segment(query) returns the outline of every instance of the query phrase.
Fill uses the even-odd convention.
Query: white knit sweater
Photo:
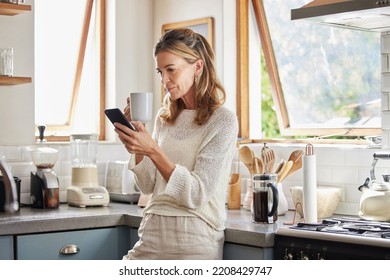
[[[226,217],[225,203],[230,171],[237,140],[238,124],[236,116],[224,106],[215,111],[207,123],[201,126],[194,124],[195,110],[185,110],[181,112],[174,125],[162,124],[157,113],[153,137],[169,158],[175,164],[175,168],[168,182],[165,181],[149,157],[145,157],[138,165],[135,165],[134,156],[129,162],[129,168],[134,172],[137,184],[143,194],[152,194],[150,202],[145,209],[144,213],[153,213],[162,215],[181,216],[197,216],[204,220],[215,229],[223,231]]]

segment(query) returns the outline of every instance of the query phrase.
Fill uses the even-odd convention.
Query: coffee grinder
[[[31,151],[33,163],[34,163],[38,171],[30,173],[30,199],[31,207],[36,208],[59,208],[59,181],[57,176],[53,170],[53,168],[57,160],[58,154],[58,150],[53,148],[45,147],[40,147]]]
[[[97,160],[98,136],[97,134],[73,134],[71,137],[71,152],[72,160],[71,181],[71,185],[67,189],[67,201],[69,205],[78,207],[95,206],[107,206],[109,202],[109,194],[105,187],[98,185],[98,171],[96,162]]]

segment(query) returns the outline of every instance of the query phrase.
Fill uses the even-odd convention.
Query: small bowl
[[[341,195],[342,189],[335,187],[317,187],[317,218],[322,219],[332,217],[338,205]],[[295,186],[290,188],[290,190],[295,209],[302,218],[304,218],[303,211],[303,186]]]

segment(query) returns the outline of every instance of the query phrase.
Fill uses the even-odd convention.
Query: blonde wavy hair
[[[168,51],[185,59],[188,63],[192,64],[200,59],[204,62],[203,70],[195,79],[196,116],[194,120],[199,126],[208,121],[214,111],[224,104],[226,99],[226,93],[224,88],[217,77],[214,61],[214,52],[207,40],[201,35],[187,28],[168,30],[159,40],[154,49],[154,58],[160,51]],[[184,110],[184,103],[181,99],[175,100],[171,100],[169,94],[166,94],[163,102],[163,108],[160,115],[163,122],[173,124],[181,111]]]

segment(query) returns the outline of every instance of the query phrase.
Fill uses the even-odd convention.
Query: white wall
[[[236,43],[235,20],[235,1],[227,0],[154,0],[154,12],[153,16],[154,22],[153,26],[154,38],[155,43],[161,35],[161,29],[163,24],[169,23],[173,23],[207,17],[214,17],[214,49],[216,57],[216,64],[218,75],[226,90],[227,96],[226,106],[236,112],[236,59]],[[154,92],[161,92],[160,79],[155,79]]]
[[[14,145],[27,144],[35,142],[34,109],[34,83],[15,86],[0,86],[0,144],[7,145]],[[0,16],[0,47],[12,47],[14,50],[14,76],[30,77],[34,80],[34,71],[33,67],[34,63],[34,29],[33,12],[28,12],[14,16]],[[25,3],[33,5],[33,1],[29,0]]]
[[[151,32],[153,25],[153,0],[107,0],[107,67],[106,108],[116,107],[123,108],[126,106],[126,99],[131,91],[149,91],[153,92],[154,66],[154,62],[152,54],[153,38],[153,32]],[[115,134],[111,123],[106,122],[106,130],[107,140],[115,140]]]

